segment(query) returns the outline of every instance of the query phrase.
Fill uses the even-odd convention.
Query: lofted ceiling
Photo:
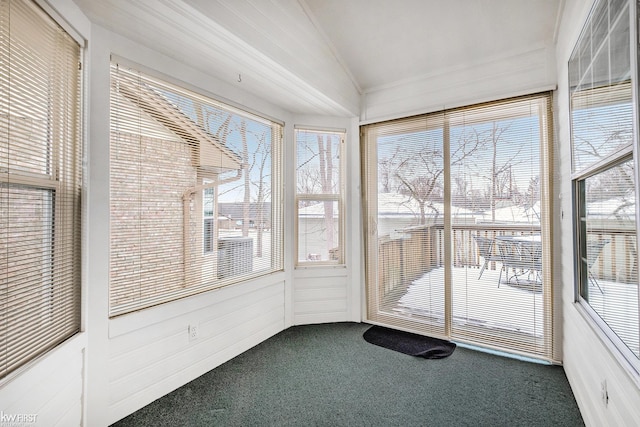
[[[234,85],[242,84],[242,88],[295,113],[338,115],[358,115],[362,95],[382,88],[386,88],[464,68],[468,69],[540,49],[552,49],[564,0],[184,0],[73,0],[95,24]]]
[[[365,92],[428,75],[439,74],[453,68],[478,64],[520,54],[524,51],[552,46],[562,0],[341,0],[301,0],[306,3],[316,23],[326,35],[361,90]]]

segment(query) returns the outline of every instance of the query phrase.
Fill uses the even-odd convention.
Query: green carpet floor
[[[583,422],[563,370],[559,367],[525,362],[458,347],[451,357],[438,360],[427,360],[406,355],[367,343],[361,336],[370,325],[353,323],[339,323],[292,327],[121,420],[113,426],[452,426],[584,426]]]

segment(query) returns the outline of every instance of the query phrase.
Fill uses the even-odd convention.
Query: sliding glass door
[[[367,237],[367,277],[368,321],[529,355],[552,359],[552,322],[548,200],[549,196],[550,97],[546,94],[519,98],[365,126],[362,139],[363,165],[367,186],[365,193]]]
[[[407,329],[417,329],[435,335],[446,335],[446,295],[443,277],[434,272],[443,273],[440,267],[444,261],[442,249],[442,225],[445,215],[443,199],[444,189],[444,166],[446,161],[444,139],[444,116],[435,114],[367,127],[363,147],[366,159],[363,163],[365,170],[367,217],[368,316],[370,320]],[[435,273],[425,276],[426,271]]]

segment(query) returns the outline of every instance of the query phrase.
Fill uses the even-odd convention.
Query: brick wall
[[[156,297],[164,293],[179,290],[185,286],[183,201],[182,197],[185,190],[196,185],[197,171],[191,164],[192,150],[186,143],[123,133],[113,133],[111,143],[111,212],[110,229],[111,241],[110,264],[110,305],[112,309],[119,305]],[[201,217],[195,209],[196,204],[193,200],[189,205],[190,214],[189,227],[191,253],[196,255],[189,264],[193,267],[202,262]]]

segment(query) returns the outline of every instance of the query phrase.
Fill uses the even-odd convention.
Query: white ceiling
[[[361,90],[366,92],[378,87],[386,86],[432,74],[440,74],[449,69],[492,61],[535,49],[552,46],[562,0],[304,0],[300,0],[305,2],[314,20],[325,34]]]
[[[534,50],[552,48],[564,0],[139,0],[73,0],[90,19],[103,27],[202,71],[209,73],[230,84],[237,84],[241,73],[243,89],[269,100],[292,112],[337,115],[358,115],[360,95],[384,87],[388,87],[463,68],[471,68]]]

